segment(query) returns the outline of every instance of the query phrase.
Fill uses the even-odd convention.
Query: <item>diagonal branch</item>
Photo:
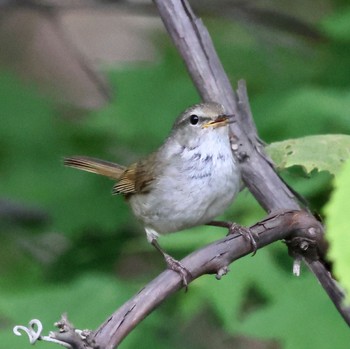
[[[168,297],[182,287],[182,280],[180,275],[170,270],[166,270],[142,289],[106,320],[94,334],[92,339],[95,343],[95,347],[106,349],[111,349],[118,345],[136,325]],[[271,215],[250,227],[250,231],[258,237],[257,242],[259,249],[278,240],[286,238],[292,234],[301,238],[308,239],[313,242],[309,247],[310,260],[317,256],[317,242],[313,233],[322,230],[321,223],[315,221],[313,216],[304,211],[295,211],[291,210]],[[191,281],[205,274],[216,274],[218,279],[228,271],[228,265],[239,258],[251,253],[251,244],[244,236],[235,234],[228,236],[202,248],[184,258],[181,262],[190,272],[193,277]],[[350,315],[346,321],[350,322]]]

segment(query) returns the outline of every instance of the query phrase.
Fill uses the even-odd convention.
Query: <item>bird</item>
[[[234,121],[234,115],[226,114],[223,105],[213,102],[194,104],[188,108],[177,117],[168,136],[160,147],[148,156],[128,166],[124,166],[111,162],[84,156],[73,156],[63,159],[66,166],[108,177],[116,181],[111,193],[123,195],[130,206],[135,217],[143,225],[148,241],[162,254],[169,269],[176,271],[182,276],[183,284],[187,287],[188,280],[191,276],[188,270],[177,260],[165,252],[158,243],[159,236],[210,223],[215,217],[223,213],[233,201],[240,189],[241,175],[239,164],[231,149],[229,125]]]

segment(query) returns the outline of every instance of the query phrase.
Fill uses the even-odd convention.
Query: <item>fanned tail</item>
[[[74,156],[72,157],[68,157],[64,159],[64,165],[70,167],[89,172],[105,176],[118,181],[126,169],[126,167],[110,162],[90,157],[80,156]]]

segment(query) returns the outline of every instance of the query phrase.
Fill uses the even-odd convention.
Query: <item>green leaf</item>
[[[280,170],[297,165],[302,167],[307,174],[314,170],[321,171],[327,171],[334,175],[337,174],[343,164],[350,156],[350,135],[317,135],[315,136],[309,136],[297,139],[290,139],[285,141],[273,143],[266,147],[267,152]]]
[[[350,224],[348,215],[350,211],[350,161],[347,161],[344,165],[338,176],[334,180],[335,189],[330,200],[325,209],[327,219],[326,223],[327,227],[327,238],[330,243],[329,257],[334,263],[334,272],[340,282],[347,291],[348,296],[350,292]]]

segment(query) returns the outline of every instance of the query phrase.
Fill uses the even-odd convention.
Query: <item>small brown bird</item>
[[[208,223],[215,217],[223,212],[233,200],[240,188],[240,170],[237,162],[232,153],[229,137],[229,123],[233,121],[232,116],[225,114],[222,106],[215,103],[201,103],[193,106],[184,111],[176,120],[170,134],[161,147],[156,151],[144,159],[127,167],[94,158],[79,156],[69,157],[64,160],[64,165],[105,176],[117,181],[113,188],[113,194],[120,194],[124,195],[137,219],[144,225],[148,240],[164,257],[169,268],[181,274],[184,284],[187,285],[188,271],[181,263],[163,251],[157,241],[159,234],[165,234]]]

